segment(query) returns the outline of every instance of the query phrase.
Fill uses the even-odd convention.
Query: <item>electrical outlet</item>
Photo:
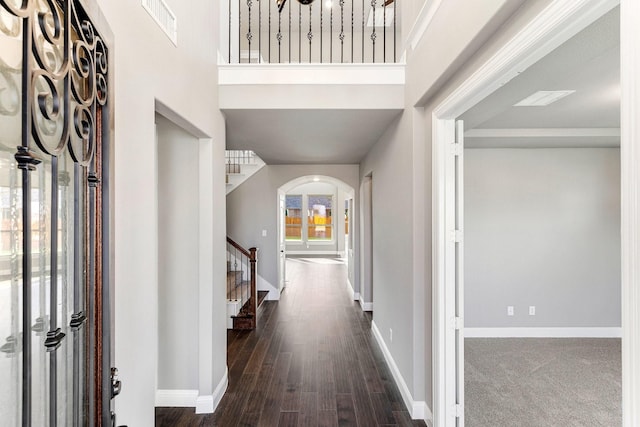
[[[529,314],[530,316],[534,316],[536,313],[536,307],[534,306],[529,306]]]
[[[393,340],[393,331],[390,327],[389,332],[389,339],[391,343]]]
[[[262,237],[266,237],[267,235],[267,231],[268,230],[264,229],[262,231]]]
[[[514,306],[508,306],[507,309],[507,315],[510,316],[514,316]]]

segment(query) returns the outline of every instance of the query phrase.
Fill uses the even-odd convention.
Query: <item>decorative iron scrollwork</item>
[[[101,154],[109,145],[109,133],[103,115],[108,104],[109,81],[108,48],[79,0],[0,0],[0,129],[0,148],[3,160],[11,167],[3,171],[3,188],[8,187],[8,205],[3,199],[3,209],[9,207],[11,260],[11,335],[0,343],[0,352],[10,357],[20,356],[20,368],[11,378],[18,405],[12,425],[38,425],[75,425],[80,425],[91,415],[91,408],[85,407],[86,399],[95,400],[95,413],[99,414],[104,402],[91,395],[91,387],[101,391],[99,381],[104,353],[92,351],[87,339],[91,333],[98,343],[105,335],[92,325],[101,325],[102,308],[88,305],[102,290],[103,276],[95,266],[103,257],[102,246],[110,243],[102,240],[103,226],[99,219],[105,206],[100,179],[108,180],[108,173],[103,172]],[[51,362],[47,370],[35,368],[45,349]],[[91,191],[85,188],[90,185],[99,187]],[[85,306],[90,310],[87,314],[81,311]],[[85,363],[93,358],[95,366]],[[68,319],[71,306],[75,313]],[[74,340],[64,340],[68,333]],[[59,413],[62,406],[68,415]]]
[[[31,92],[27,101],[31,111],[31,134],[36,145],[43,153],[58,157],[67,147],[73,160],[83,166],[88,166],[94,156],[96,133],[95,129],[97,109],[106,105],[108,94],[108,54],[104,42],[80,8],[77,1],[35,0],[22,0],[18,2],[0,0],[0,6],[13,16],[22,19],[0,20],[0,32],[10,37],[19,37],[21,25],[30,25],[32,61],[22,67],[30,67],[28,78],[31,84]],[[20,71],[5,63],[0,63],[0,74],[3,84],[0,90],[0,115],[16,115],[20,109],[19,101],[20,86],[17,82]]]

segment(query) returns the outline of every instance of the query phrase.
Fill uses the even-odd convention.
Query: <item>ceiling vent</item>
[[[539,91],[513,105],[518,107],[533,106],[546,106],[551,104],[575,92],[575,90],[560,90],[556,91]]]
[[[173,44],[177,46],[177,19],[174,13],[170,9],[164,0],[142,0],[142,5],[144,8],[152,17],[173,43]]]

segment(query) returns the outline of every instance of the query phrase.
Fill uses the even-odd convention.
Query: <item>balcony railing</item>
[[[227,58],[230,63],[395,63],[398,58],[398,33],[400,25],[398,11],[398,0],[228,0],[228,45]]]

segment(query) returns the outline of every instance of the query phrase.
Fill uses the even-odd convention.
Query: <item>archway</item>
[[[348,280],[355,298],[359,295],[356,282],[354,225],[356,216],[353,212],[354,207],[355,189],[340,179],[324,175],[306,175],[291,180],[278,188],[278,240],[278,286],[281,293],[286,286],[286,259],[287,253],[299,255],[338,255],[344,258],[348,268]]]

